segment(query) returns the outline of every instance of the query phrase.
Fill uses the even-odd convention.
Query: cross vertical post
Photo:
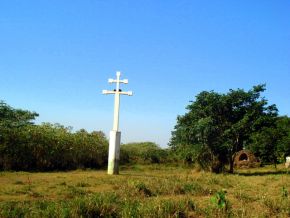
[[[121,136],[121,132],[119,130],[119,119],[120,99],[120,95],[125,95],[132,96],[133,92],[132,91],[124,92],[120,89],[120,83],[128,84],[128,79],[120,80],[121,73],[119,71],[115,73],[117,77],[114,81],[114,79],[109,79],[108,82],[111,83],[116,83],[116,87],[117,88],[112,91],[104,90],[101,92],[104,94],[113,94],[115,95],[114,114],[113,125],[113,129],[110,133],[109,145],[108,166],[108,174],[110,175],[114,175],[119,174],[120,149]]]
[[[116,83],[116,88],[114,109],[114,116],[113,127],[113,131],[118,131],[119,125],[119,116],[120,100],[120,93],[119,95],[120,87],[120,72],[117,72],[116,74],[117,78]]]

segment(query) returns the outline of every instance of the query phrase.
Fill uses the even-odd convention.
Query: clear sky
[[[243,88],[248,91],[254,84],[267,83],[267,90],[264,94],[270,103],[276,103],[281,114],[290,116],[290,0],[211,0],[41,0],[0,0],[0,98],[13,107],[37,111],[40,115],[36,123],[47,122],[60,123],[66,126],[73,126],[75,131],[81,128],[89,130],[102,130],[108,135],[113,123],[113,96],[101,95],[101,90],[114,88],[106,82],[108,78],[114,77],[117,70],[122,71],[122,77],[130,79],[128,84],[121,89],[134,91],[134,97],[122,96],[121,100],[120,123],[123,143],[138,141],[153,141],[164,147],[168,143],[178,115],[185,113],[185,107],[200,91],[209,90],[225,92],[230,89]]]

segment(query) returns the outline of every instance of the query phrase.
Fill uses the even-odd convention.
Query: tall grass
[[[0,176],[0,217],[72,217],[195,217],[290,217],[290,200],[289,196],[290,186],[290,178],[284,169],[275,171],[264,168],[248,171],[241,171],[235,175],[219,175],[199,172],[195,172],[191,169],[160,166],[143,166],[139,165],[138,170],[127,169],[117,176],[108,176],[105,171],[75,171],[63,173],[15,173],[3,172]]]

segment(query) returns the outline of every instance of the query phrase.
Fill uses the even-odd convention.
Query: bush
[[[121,160],[121,164],[126,164],[128,163],[133,164],[140,163],[138,164],[151,163],[165,163],[167,160],[168,156],[168,152],[165,150],[161,148],[156,144],[152,142],[143,142],[139,143],[133,143],[125,144],[121,145],[121,152],[120,156]]]
[[[107,163],[108,142],[105,136],[102,132],[95,132],[89,133],[84,130],[81,130],[75,133],[71,133],[71,128],[66,128],[58,124],[53,125],[47,123],[40,125],[30,125],[17,128],[8,128],[1,132],[3,137],[2,137],[0,149],[0,169],[5,170],[41,171],[62,170],[70,170],[80,168],[98,168],[105,167]]]

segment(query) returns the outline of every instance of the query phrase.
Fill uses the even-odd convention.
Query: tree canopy
[[[33,120],[39,115],[37,113],[28,111],[26,110],[19,109],[15,109],[5,103],[6,102],[0,101],[0,128],[7,128],[18,127],[26,125],[33,124]]]
[[[278,115],[278,111],[275,105],[269,105],[265,98],[261,97],[261,93],[265,91],[265,85],[258,85],[246,92],[242,89],[232,90],[225,94],[221,94],[213,91],[204,91],[197,95],[195,100],[185,108],[189,111],[185,114],[177,117],[177,123],[173,132],[170,144],[171,148],[182,154],[185,160],[198,163],[203,168],[209,168],[213,171],[220,172],[228,162],[230,165],[230,172],[233,172],[233,157],[235,153],[245,147],[250,143],[252,134],[259,132],[264,128],[268,127],[270,128],[274,126]]]
[[[260,132],[255,132],[251,137],[251,143],[249,146],[250,149],[255,152],[255,154],[261,158],[262,162],[275,164],[281,162],[285,160],[286,156],[290,155],[290,118],[286,116],[278,117],[274,126],[272,127],[263,127]]]
[[[108,141],[103,133],[99,131],[94,131],[90,133],[83,129],[72,133],[72,127],[65,127],[59,124],[44,123],[40,125],[34,125],[34,120],[38,115],[37,113],[19,109],[15,109],[1,101],[0,104],[0,170],[32,170],[37,171],[60,170],[66,170],[80,168],[95,168],[106,167],[107,161]]]
[[[94,131],[90,133],[83,129],[73,132],[72,127],[68,127],[58,124],[44,123],[37,125],[34,124],[34,120],[38,115],[37,113],[19,109],[15,109],[1,101],[0,108],[0,170],[15,170],[38,171],[65,170],[70,170],[80,168],[103,168],[107,166],[108,146],[108,141],[104,133],[100,131]],[[150,142],[143,142],[141,143],[135,143],[123,144],[121,147],[121,160],[122,164],[132,164],[163,163],[168,160],[167,156],[167,152],[154,143]]]

